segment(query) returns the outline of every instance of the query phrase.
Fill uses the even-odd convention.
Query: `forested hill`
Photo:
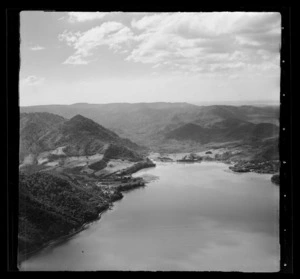
[[[158,103],[137,103],[133,104],[125,103],[101,104],[87,104],[83,103],[71,105],[49,105],[41,106],[21,107],[21,112],[48,112],[57,114],[66,118],[71,118],[78,114],[93,120],[121,136],[129,139],[138,144],[150,147],[155,147],[158,143],[167,138],[166,133],[190,123],[206,128],[228,120],[243,121],[255,124],[264,123],[279,125],[279,106],[268,106],[264,107],[246,106],[227,106],[223,105],[203,106],[199,106],[186,103],[166,103],[160,102]]]
[[[21,256],[26,253],[33,251],[43,245],[48,241],[69,233],[73,230],[77,229],[84,223],[96,219],[101,211],[108,207],[111,197],[107,195],[98,187],[83,188],[82,185],[77,185],[61,177],[49,174],[44,172],[42,173],[26,174],[21,172],[19,176],[19,232],[18,237],[19,249]],[[119,193],[115,193],[115,200],[123,196]]]
[[[263,123],[255,124],[250,122],[242,121],[230,121],[222,121],[209,127],[203,127],[199,125],[192,123],[185,124],[167,133],[166,136],[168,138],[180,140],[191,140],[199,142],[203,144],[208,143],[212,141],[217,142],[224,142],[228,141],[241,140],[249,142],[250,141],[260,140],[266,138],[275,137],[279,135],[278,126],[268,123]]]
[[[95,122],[81,115],[76,115],[70,119],[66,119],[60,116],[45,112],[43,113],[21,113],[20,122],[20,161],[24,160],[26,156],[30,155],[34,157],[40,153],[61,148],[57,155],[76,156],[87,156],[99,153],[105,153],[106,148],[115,149],[117,152],[122,150],[122,154],[130,158],[138,160],[141,156],[138,152],[144,149],[129,140],[120,137],[115,133]]]

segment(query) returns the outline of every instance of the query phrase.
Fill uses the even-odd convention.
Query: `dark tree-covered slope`
[[[21,172],[19,178],[19,250],[22,254],[27,253],[39,247],[48,241],[68,233],[73,229],[78,229],[84,223],[97,218],[99,212],[108,206],[109,201],[109,197],[104,194],[101,189],[97,187],[87,188],[86,189],[74,184],[68,180],[49,174],[43,172],[31,174],[26,174]]]

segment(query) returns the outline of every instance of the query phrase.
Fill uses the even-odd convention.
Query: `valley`
[[[104,165],[99,163],[104,155],[95,155],[93,156],[84,156],[60,158],[53,159],[49,162],[49,157],[40,162],[36,165],[29,164],[20,166],[19,187],[20,194],[19,237],[19,261],[24,260],[32,254],[38,251],[50,242],[60,237],[74,234],[82,229],[86,223],[90,222],[98,218],[102,212],[108,210],[113,202],[123,198],[122,192],[136,188],[145,186],[146,182],[140,178],[133,178],[131,174],[143,168],[155,167],[155,164],[151,161],[146,159],[139,162],[133,162],[120,159],[111,159]],[[81,216],[76,220],[78,214]]]
[[[52,241],[60,237],[69,235],[81,230],[85,224],[98,218],[100,213],[110,208],[111,203],[122,198],[122,192],[130,190],[138,187],[145,186],[145,180],[138,178],[132,178],[131,174],[143,168],[156,166],[144,155],[143,148],[126,139],[121,138],[113,132],[82,116],[78,115],[69,120],[49,113],[21,114],[19,182],[20,201],[19,220],[19,261],[22,261]]]
[[[184,103],[153,103],[151,104],[114,104],[100,105],[78,104],[67,106],[55,106],[21,107],[20,123],[19,184],[20,194],[19,239],[19,261],[24,260],[52,241],[82,230],[86,224],[100,217],[101,213],[109,209],[114,201],[122,199],[124,191],[142,187],[152,181],[139,177],[134,177],[133,174],[143,169],[155,167],[157,162],[165,162],[181,164],[189,163],[214,162],[226,163],[230,172],[248,172],[272,174],[272,182],[279,185],[279,155],[278,148],[279,128],[278,107],[245,107],[222,106],[200,107]]]
[[[126,138],[141,146],[145,146],[155,151],[181,152],[184,148],[188,153],[191,149],[201,148],[206,133],[195,138],[196,130],[202,128],[204,132],[210,132],[210,142],[222,143],[240,140],[244,130],[254,138],[260,137],[259,129],[263,130],[267,126],[266,134],[270,135],[274,134],[278,136],[276,129],[279,125],[279,106],[267,106],[263,107],[247,106],[225,106],[221,105],[203,106],[199,106],[186,103],[174,103],[159,102],[155,103],[131,103],[93,104],[82,103],[70,105],[50,105],[21,107],[19,112],[24,113],[46,112],[58,115],[69,119],[79,114],[94,121],[115,132],[121,137]],[[192,134],[180,135],[180,131],[186,132],[186,130]],[[253,132],[247,131],[249,126]],[[218,139],[212,136],[218,134]],[[240,134],[234,135],[235,130]],[[219,129],[222,133],[218,133]]]

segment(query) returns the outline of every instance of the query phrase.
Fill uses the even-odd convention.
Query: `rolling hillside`
[[[36,156],[40,153],[44,152],[51,151],[53,156],[90,156],[96,154],[105,154],[106,150],[109,149],[109,154],[114,153],[115,157],[125,158],[135,160],[140,160],[141,156],[139,151],[144,149],[127,139],[120,138],[117,134],[109,130],[89,119],[80,115],[77,115],[68,120],[62,117],[48,113],[22,113],[20,120],[20,160],[30,160],[34,161]]]
[[[156,166],[144,156],[149,150],[167,152],[185,152],[224,149],[224,153],[213,156],[215,160],[231,160],[242,164],[239,169],[244,168],[244,161],[254,162],[261,169],[260,162],[277,161],[278,165],[279,111],[278,107],[251,107],[215,106],[201,107],[184,103],[153,103],[151,104],[114,104],[100,105],[78,104],[67,106],[45,106],[21,108],[20,127],[20,185],[19,244],[20,251],[26,253],[40,247],[50,240],[69,233],[79,228],[83,223],[97,218],[99,212],[108,207],[110,202],[121,198],[120,189],[139,186],[140,182],[133,179],[124,182],[122,176],[130,174],[142,168]]]
[[[199,125],[192,123],[185,124],[176,129],[171,131],[166,134],[166,138],[174,139],[179,140],[190,140],[198,142],[205,144],[211,142],[222,142],[242,140],[247,142],[250,141],[260,140],[264,138],[274,137],[278,135],[278,128],[275,124],[265,123],[254,124],[249,122],[236,120],[237,119],[227,119],[229,120],[222,121],[212,125],[209,127],[203,127]]]
[[[144,148],[126,139],[120,137],[115,133],[91,120],[81,115],[77,115],[69,119],[50,113],[22,113],[20,119],[20,155],[19,178],[19,225],[18,232],[19,260],[27,257],[29,253],[33,252],[54,239],[71,234],[82,227],[85,223],[97,219],[100,212],[107,209],[112,202],[122,198],[122,191],[139,187],[144,185],[143,179],[135,178],[123,180],[122,176],[117,176],[116,173],[124,171],[129,174],[143,168],[156,166],[149,159],[145,159]],[[107,186],[107,177],[111,177]]]
[[[89,118],[122,136],[127,138],[138,144],[154,148],[161,140],[165,140],[164,136],[166,132],[171,131],[185,124],[193,123],[202,127],[209,127],[219,122],[231,119],[249,122],[254,124],[263,123],[279,124],[279,107],[272,106],[264,107],[240,106],[241,107],[216,105],[214,106],[198,106],[186,103],[140,103],[132,104],[126,103],[104,104],[90,104],[80,103],[82,104],[64,105],[49,105],[43,106],[21,107],[21,112],[48,112],[57,114],[69,119],[77,114],[80,114]]]

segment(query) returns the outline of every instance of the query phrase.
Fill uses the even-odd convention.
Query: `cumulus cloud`
[[[35,51],[37,51],[45,49],[46,48],[39,45],[35,45],[35,46],[30,47],[30,50]]]
[[[279,13],[222,12],[213,13],[171,13],[143,14],[139,16],[132,15],[130,26],[125,26],[122,22],[109,21],[84,32],[65,32],[59,36],[60,40],[66,42],[69,46],[73,47],[75,52],[63,63],[70,64],[85,64],[90,63],[88,59],[99,46],[108,46],[112,51],[120,53],[128,53],[125,59],[132,62],[149,64],[156,68],[195,73],[205,73],[235,71],[243,69],[253,70],[257,69],[266,70],[279,69],[279,56],[281,32],[281,18]],[[105,16],[92,13],[92,15],[81,15],[81,21]]]
[[[124,52],[123,48],[129,45],[134,36],[130,29],[122,24],[122,23],[112,21],[106,22],[99,26],[97,26],[85,32],[70,32],[66,31],[59,35],[59,40],[64,41],[75,49],[75,53],[67,59],[64,63],[67,64],[88,64],[87,58],[90,57],[95,49],[100,46],[105,45],[116,52],[120,51]]]
[[[153,14],[147,15],[138,20],[132,20],[131,24],[132,28],[142,33],[140,42],[127,58],[127,60],[144,63],[162,64],[168,60],[170,65],[178,65],[179,68],[202,72],[213,71],[219,71],[244,68],[249,68],[253,65],[264,63],[264,68],[273,68],[280,65],[277,63],[280,46],[280,22],[281,24],[280,14],[276,13],[222,13],[191,13]]]
[[[44,83],[45,79],[40,77],[37,77],[33,75],[32,75],[30,76],[29,76],[25,78],[20,81],[21,85],[31,86],[42,85],[40,84]]]
[[[89,61],[85,59],[81,58],[83,57],[77,54],[76,54],[74,55],[73,55],[67,58],[64,62],[64,64],[82,65],[85,65],[89,63]]]
[[[91,20],[101,19],[107,15],[109,13],[103,12],[69,12],[68,14],[68,18],[69,22],[73,23],[78,22],[93,21]]]

